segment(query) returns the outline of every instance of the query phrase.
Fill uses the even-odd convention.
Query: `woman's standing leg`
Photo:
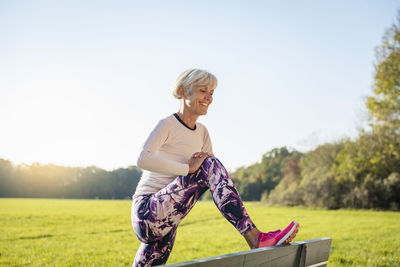
[[[166,263],[170,254],[175,240],[176,234],[176,228],[170,231],[169,233],[159,240],[153,242],[145,243],[141,243],[141,244],[136,254],[134,261],[133,266],[147,266],[162,265]]]
[[[206,184],[196,178],[194,174],[184,176],[179,176],[164,188],[155,194],[140,196],[134,199],[132,205],[132,224],[135,232],[138,238],[142,243],[137,252],[133,266],[149,266],[165,264],[171,252],[174,242],[178,225],[189,212],[200,197],[208,188]]]

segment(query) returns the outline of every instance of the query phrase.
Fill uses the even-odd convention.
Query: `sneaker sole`
[[[284,243],[285,244],[289,244],[296,236],[298,232],[300,226],[298,225],[295,230],[292,234]]]
[[[291,236],[295,231],[298,227],[298,223],[295,221],[294,220],[294,224],[293,226],[285,236],[279,240],[275,246],[276,246],[280,245],[286,241],[291,237],[291,240],[289,242],[293,239],[294,239],[295,236],[297,232],[295,234],[293,237]]]

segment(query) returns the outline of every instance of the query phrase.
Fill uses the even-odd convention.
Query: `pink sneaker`
[[[284,243],[287,244],[292,241],[295,237],[298,231],[299,225],[296,221],[292,221],[283,231],[279,230],[274,231],[266,233],[261,232],[258,237],[259,243],[259,248],[263,247],[276,246],[280,245]]]

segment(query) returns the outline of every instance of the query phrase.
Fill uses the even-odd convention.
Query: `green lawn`
[[[0,199],[0,266],[130,266],[139,244],[130,224],[130,201],[108,200],[70,200],[48,199]],[[244,205],[260,230],[274,230],[285,225],[294,218],[302,225],[296,240],[314,239],[320,237],[332,237],[333,241],[329,266],[400,266],[400,212],[386,212],[350,210],[322,210],[307,208],[266,207],[261,204],[248,202]],[[236,231],[219,213],[212,202],[199,202],[190,214],[180,225],[174,248],[168,263],[177,262],[235,252],[249,249],[245,241]]]

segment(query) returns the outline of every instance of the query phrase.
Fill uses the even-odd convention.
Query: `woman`
[[[169,256],[173,246],[178,225],[190,211],[196,202],[206,190],[210,189],[215,204],[222,214],[243,236],[251,249],[288,243],[296,236],[299,226],[294,220],[283,231],[279,230],[266,233],[260,232],[256,227],[248,215],[236,189],[226,170],[219,160],[213,155],[211,139],[205,126],[197,122],[198,117],[207,114],[207,110],[213,99],[213,94],[217,84],[217,78],[207,71],[196,69],[190,69],[181,74],[177,79],[173,94],[180,102],[180,107],[178,112],[160,121],[143,145],[137,164],[144,171],[133,198],[132,211],[132,224],[138,239],[142,242],[137,252],[134,262],[134,266],[149,266],[165,264]]]

